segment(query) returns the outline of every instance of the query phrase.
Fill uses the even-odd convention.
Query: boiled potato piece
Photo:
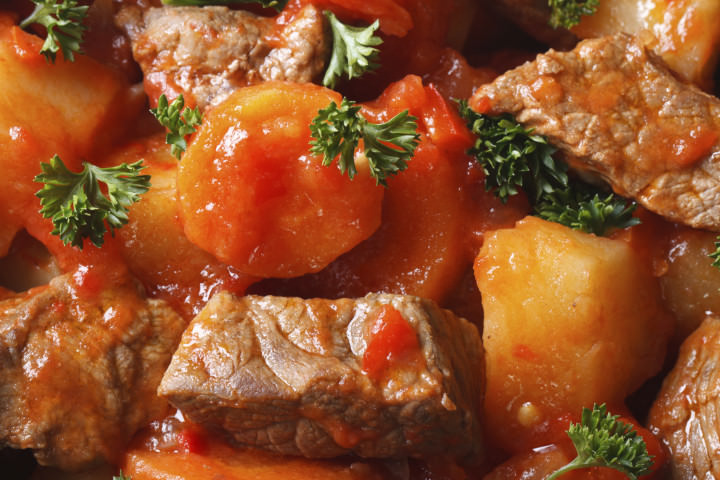
[[[593,236],[533,217],[527,217],[516,224],[515,228],[496,231],[488,235],[475,263],[475,271],[485,313],[483,339],[486,352],[487,378],[485,416],[489,434],[503,448],[516,452],[527,446],[533,430],[566,413],[577,413],[596,402],[606,402],[612,406],[622,405],[624,398],[660,368],[671,329],[671,317],[662,309],[657,282],[634,251],[623,242]]]
[[[132,143],[104,160],[105,166],[142,160],[146,168],[142,173],[151,175],[151,189],[141,197],[140,201],[130,207],[128,224],[117,231],[121,246],[120,250],[131,271],[146,287],[152,295],[164,299],[188,319],[198,313],[213,294],[220,290],[229,290],[238,294],[243,294],[247,286],[256,280],[225,265],[186,239],[180,219],[176,195],[177,160],[170,154],[170,150],[164,139],[164,133]]]
[[[39,208],[39,200],[33,196],[40,186],[32,180],[41,171],[40,162],[47,162],[55,154],[59,154],[71,170],[79,170],[80,160],[99,148],[106,148],[110,140],[121,132],[131,116],[143,105],[128,101],[132,96],[126,82],[108,68],[87,57],[78,55],[75,62],[64,62],[60,56],[55,64],[49,64],[39,52],[43,41],[38,37],[25,32],[15,26],[9,16],[0,14],[0,172],[0,202],[4,205],[11,222],[17,225],[31,212],[35,213]],[[6,230],[1,236],[11,235]]]
[[[660,282],[667,307],[673,312],[677,320],[676,339],[678,344],[698,327],[708,314],[720,315],[720,270],[712,266],[712,260],[707,256],[715,250],[714,243],[717,233],[683,228],[671,237],[667,261],[667,268],[660,278]]]
[[[602,0],[595,15],[583,17],[581,23],[571,30],[581,38],[593,38],[623,32],[639,35],[647,41],[647,45],[663,58],[672,69],[685,79],[707,90],[711,88],[712,78],[720,44],[720,2],[716,0],[657,0],[650,2],[643,2],[635,0]]]
[[[384,189],[369,175],[369,168],[360,168],[352,179],[337,169],[324,166],[322,157],[309,152],[313,119],[332,102],[341,103],[337,92],[309,83],[265,82],[237,90],[205,116],[178,169],[177,188],[185,234],[195,244],[224,262],[249,275],[267,278],[276,277],[289,278],[319,271],[338,257],[369,237],[380,226]]]

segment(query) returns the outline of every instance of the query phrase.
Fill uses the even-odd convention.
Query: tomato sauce
[[[59,56],[54,66],[38,54],[43,39],[16,26],[18,13],[28,14],[25,2],[11,1],[12,13],[0,14],[0,85],[5,86],[0,106],[23,105],[13,116],[0,114],[0,204],[0,257],[9,251],[13,237],[22,229],[43,244],[70,279],[74,302],[55,302],[49,307],[57,316],[78,314],[81,302],[99,302],[103,291],[130,283],[151,298],[166,301],[189,322],[216,292],[355,298],[376,291],[422,296],[464,313],[482,330],[484,311],[472,270],[473,260],[489,231],[512,227],[532,209],[523,193],[504,203],[484,187],[485,173],[467,152],[475,140],[451,98],[466,98],[504,69],[489,58],[509,41],[507,33],[469,32],[489,43],[479,46],[456,29],[460,24],[494,26],[494,14],[460,0],[291,0],[266,37],[269,47],[282,47],[287,40],[278,34],[306,4],[333,11],[341,20],[360,26],[379,19],[381,69],[360,79],[340,80],[337,92],[312,84],[270,82],[236,91],[227,101],[206,111],[199,131],[187,137],[189,146],[180,163],[169,155],[162,130],[146,112],[163,92],[172,100],[184,91],[172,76],[159,73],[143,76],[131,56],[130,41],[112,24],[113,2],[99,2],[91,11],[87,51],[71,66]],[[126,451],[108,452],[133,480],[168,479],[386,479],[399,470],[413,480],[445,480],[538,478],[574,458],[574,450],[565,433],[570,422],[579,420],[579,412],[546,411],[530,402],[519,410],[519,434],[506,450],[492,450],[477,472],[458,466],[458,459],[435,458],[411,459],[398,467],[390,461],[347,458],[316,460],[278,456],[232,445],[215,433],[173,417],[157,421],[138,434]],[[71,171],[80,171],[83,160],[107,167],[142,159],[152,177],[152,189],[131,207],[127,226],[106,234],[101,249],[84,240],[82,249],[61,243],[50,220],[40,217],[35,176],[53,153],[58,153]],[[334,165],[322,166],[323,157],[310,153],[310,124],[320,109],[344,97],[358,100],[363,118],[379,124],[406,110],[417,120],[419,143],[407,169],[380,186],[369,175],[362,143],[355,157],[359,172],[352,181]],[[361,369],[374,383],[422,364],[422,345],[410,319],[389,304],[378,311],[367,334]],[[662,162],[676,169],[690,168],[709,154],[719,140],[712,124],[679,129],[670,123],[664,132],[648,141],[655,147],[649,162]],[[685,237],[673,225],[639,208],[643,226],[614,234],[614,239],[628,243],[656,278],[668,272],[668,248]],[[37,397],[73,398],[75,394],[54,376],[63,367],[52,353],[42,362],[28,366]],[[608,76],[607,84],[586,86],[585,108],[598,114],[616,105],[625,88],[621,76]],[[103,307],[102,326],[118,337],[129,327],[139,306],[130,300]],[[570,94],[549,74],[538,77],[529,92],[540,102],[553,103]],[[323,425],[338,444],[348,448],[377,434],[330,421]],[[659,440],[630,417],[626,420],[636,425],[656,460],[650,478],[658,478],[668,457]],[[510,346],[507,362],[535,363],[547,352],[523,341]],[[566,479],[620,479],[618,472],[596,469],[568,474]],[[531,58],[537,45],[528,40],[523,50],[498,54],[506,59]],[[693,17],[682,28],[683,38],[699,35],[700,19]],[[481,114],[493,110],[490,98],[472,98],[471,107]],[[82,338],[83,346],[99,358],[105,353],[93,338]],[[68,326],[58,326],[57,337],[72,336]],[[198,103],[191,93],[183,93],[189,108]],[[250,10],[269,16],[275,12],[255,6]],[[83,406],[102,399],[80,398]],[[312,405],[302,412],[312,418]],[[36,415],[32,403],[25,414]]]

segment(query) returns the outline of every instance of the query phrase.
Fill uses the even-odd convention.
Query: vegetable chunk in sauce
[[[611,406],[622,405],[626,397],[659,370],[672,327],[672,319],[662,308],[659,286],[637,254],[622,241],[596,237],[533,217],[527,217],[511,229],[498,230],[489,234],[476,260],[475,270],[484,310],[483,339],[487,369],[485,420],[491,441],[513,452],[538,446],[532,444],[535,432],[544,429],[555,419],[567,414],[575,414],[587,405],[606,403]]]
[[[268,82],[239,90],[208,114],[179,166],[177,181],[178,198],[186,236],[195,244],[246,274],[261,277],[291,277],[317,271],[371,235],[380,226],[383,189],[370,177],[367,165],[352,180],[335,167],[322,166],[322,156],[309,154],[310,126],[319,109],[327,107],[331,102],[340,103],[340,96],[334,91],[311,84],[284,82]]]
[[[456,455],[479,453],[481,445],[477,409],[482,398],[483,352],[478,332],[473,325],[427,300],[407,296],[375,294],[356,300],[344,299],[336,300],[249,296],[238,298],[224,292],[216,295],[188,327],[157,392],[194,421],[228,434],[235,443],[283,453],[314,458],[332,457],[352,452],[365,457],[395,457],[448,453]]]

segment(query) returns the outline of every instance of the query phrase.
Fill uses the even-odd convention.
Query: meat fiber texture
[[[0,445],[20,449],[33,449],[39,463],[67,470],[83,469],[100,462],[116,460],[134,433],[154,419],[160,418],[167,412],[167,402],[155,396],[157,387],[186,324],[171,308],[161,301],[143,299],[132,284],[102,291],[95,300],[79,300],[73,287],[70,274],[52,279],[51,284],[0,300]]]
[[[411,296],[371,294],[363,298],[331,300],[249,296],[238,298],[228,293],[218,293],[189,325],[158,391],[193,421],[227,432],[233,443],[313,458],[332,457],[352,452],[364,457],[396,457],[446,453],[454,455],[480,454],[481,446],[477,413],[481,401],[484,375],[482,342],[475,326],[426,300]],[[397,309],[417,333],[423,365],[400,367],[378,382],[361,371],[371,327],[379,311],[388,304]]]
[[[620,195],[634,198],[645,207],[673,221],[684,223],[692,227],[720,231],[720,100],[674,77],[661,60],[649,51],[634,37],[623,34],[583,41],[571,52],[550,51],[499,77],[493,82],[478,89],[470,102],[471,107],[488,114],[510,113],[527,128],[533,128],[535,133],[547,136],[550,142],[560,149],[560,154],[576,171],[601,177]]]
[[[649,415],[649,422],[651,430],[660,437],[668,448],[671,458],[672,478],[678,480],[700,480],[720,478],[720,318],[708,317],[698,329],[683,343],[676,365],[667,377]]]
[[[310,82],[322,73],[329,53],[330,43],[322,13],[311,5],[303,7],[281,30],[275,24],[275,19],[258,16],[248,12],[220,7],[166,7],[143,10],[136,6],[128,6],[118,12],[115,21],[130,37],[134,57],[143,71],[146,90],[154,99],[164,92],[171,99],[182,93],[186,101],[203,109],[218,104],[237,88],[272,80],[282,80],[298,82]]]

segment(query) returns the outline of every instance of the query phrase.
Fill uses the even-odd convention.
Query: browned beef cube
[[[720,231],[720,100],[678,79],[657,56],[647,49],[639,39],[625,33],[581,42],[570,52],[550,51],[478,88],[470,102],[472,108],[491,115],[510,113],[527,128],[547,137],[559,149],[559,153],[576,171],[600,177],[608,182],[616,193],[633,198],[648,209],[674,222],[681,222],[695,228]]]
[[[53,279],[50,284],[0,301],[0,446],[34,450],[39,463],[69,470],[81,469],[101,461],[116,461],[135,432],[153,420],[166,414],[168,403],[156,396],[157,386],[185,327],[185,322],[164,302],[142,298],[133,284],[116,285],[89,299],[79,298],[69,274]]]
[[[203,109],[219,104],[236,89],[270,80],[284,80],[298,82],[310,82],[323,72],[330,45],[323,14],[312,5],[306,5],[281,27],[275,23],[277,19],[259,16],[240,10],[231,10],[225,7],[168,7],[143,9],[131,4],[118,11],[116,22],[131,38],[133,55],[143,71],[145,85],[151,90],[166,94],[172,98],[182,93],[186,101]]]
[[[460,455],[479,452],[481,444],[477,414],[484,382],[483,349],[475,326],[426,300],[411,296],[372,294],[360,299],[330,300],[248,296],[239,299],[226,292],[216,295],[188,327],[158,390],[192,420],[228,433],[233,442],[283,453],[311,457],[330,457],[352,452],[367,457],[419,456],[442,453]],[[376,332],[385,320],[377,320],[389,310],[410,333],[403,354],[383,364],[386,355],[380,355],[381,370],[376,362],[368,365],[371,353],[381,351],[391,329]]]
[[[720,451],[718,445],[720,441],[720,317],[707,317],[697,330],[688,337],[682,345],[675,366],[665,379],[662,388],[651,409],[649,416],[649,428],[662,439],[670,454],[670,462],[673,479],[682,480],[715,479],[720,477]]]

